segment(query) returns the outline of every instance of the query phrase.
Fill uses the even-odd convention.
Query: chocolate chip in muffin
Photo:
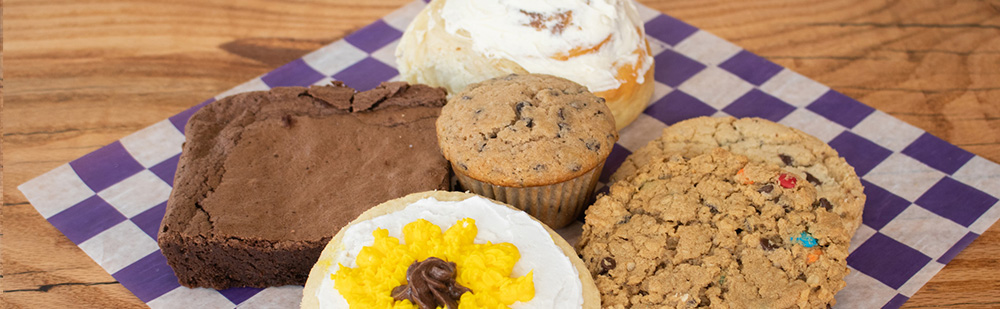
[[[523,109],[527,106],[529,107],[532,106],[530,102],[526,101],[519,101],[515,106],[515,113],[516,117],[520,118],[522,114]]]
[[[597,152],[600,150],[601,146],[601,145],[599,142],[595,141],[591,141],[586,143],[586,148],[592,151]]]

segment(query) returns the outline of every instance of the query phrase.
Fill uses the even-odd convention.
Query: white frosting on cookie
[[[615,78],[619,68],[625,65],[635,66],[639,59],[638,48],[645,49],[643,24],[633,3],[629,0],[447,0],[439,13],[445,22],[445,30],[453,35],[470,39],[474,50],[489,57],[507,59],[516,63],[529,72],[549,74],[563,77],[586,86],[594,92],[616,89],[623,83]],[[636,69],[638,83],[642,83],[645,75],[653,62],[650,55],[643,55],[642,67]],[[593,52],[579,53],[598,46]]]
[[[346,300],[336,291],[331,274],[336,272],[339,263],[347,267],[356,267],[355,259],[362,248],[374,242],[373,231],[377,228],[387,229],[390,236],[403,240],[402,227],[420,217],[446,230],[462,218],[473,218],[479,231],[474,243],[499,242],[510,242],[518,248],[521,257],[513,268],[512,277],[520,277],[533,270],[535,297],[526,303],[515,303],[512,308],[580,308],[583,303],[582,285],[576,269],[570,260],[554,242],[545,228],[525,213],[511,209],[480,197],[473,197],[459,202],[444,201],[428,198],[417,201],[402,210],[357,223],[345,230],[341,244],[343,249],[336,252],[330,267],[325,271],[320,285],[316,292],[321,308],[349,308]]]

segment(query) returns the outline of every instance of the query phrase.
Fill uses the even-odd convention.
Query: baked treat
[[[679,155],[690,158],[708,152],[717,147],[722,147],[734,153],[747,156],[751,162],[776,164],[794,174],[800,179],[805,179],[816,187],[819,197],[824,200],[823,205],[843,218],[849,232],[853,234],[861,224],[862,212],[866,198],[861,184],[853,168],[832,148],[820,140],[804,132],[760,118],[700,117],[679,122],[663,130],[662,136],[652,141],[628,157],[611,178],[610,183],[627,177],[655,158]]]
[[[553,228],[565,226],[576,219],[593,191],[604,163],[618,137],[612,117],[600,98],[588,92],[585,87],[568,80],[549,75],[532,74],[528,75],[509,75],[472,85],[450,98],[437,122],[438,141],[445,157],[450,161],[463,188],[482,195],[508,203],[527,212]]]
[[[463,307],[496,308],[483,301],[507,298],[506,307],[516,299],[526,308],[600,308],[599,295],[590,275],[572,247],[551,229],[514,208],[468,193],[436,191],[417,193],[383,203],[364,213],[334,236],[313,268],[303,291],[302,308],[347,308],[349,298],[351,307],[387,307],[406,304],[410,298],[419,300],[429,298],[435,282],[447,287],[438,299],[431,298],[427,303],[432,308],[457,298]],[[436,268],[448,275],[430,278],[428,268]],[[488,251],[489,262],[485,262],[476,256]],[[496,271],[491,277],[482,274]],[[399,244],[399,239],[405,239],[405,244]],[[451,296],[453,290],[461,290]],[[505,285],[499,283],[513,281]]]
[[[406,81],[444,87],[452,94],[460,92],[469,84],[514,73],[518,74],[537,73],[563,77],[588,87],[591,92],[605,99],[620,130],[633,121],[647,106],[653,92],[654,61],[646,38],[643,23],[632,1],[589,1],[565,0],[540,2],[528,0],[500,1],[461,1],[433,0],[419,13],[404,32],[396,50],[397,65],[402,78]]]
[[[747,158],[718,148],[689,160],[676,156],[647,162],[632,175],[613,183],[609,194],[602,196],[587,211],[579,250],[602,295],[603,306],[622,308],[632,307],[671,308],[709,307],[726,308],[824,308],[835,303],[834,295],[845,286],[844,277],[848,272],[846,261],[851,234],[846,230],[842,217],[823,208],[812,184],[787,170],[783,170],[772,164],[748,163]]]
[[[415,192],[449,188],[450,168],[435,145],[434,123],[446,99],[443,89],[397,82],[383,84],[375,89],[358,93],[338,82],[331,86],[291,87],[238,94],[207,105],[193,115],[186,126],[186,139],[158,239],[163,254],[183,286],[223,289],[230,287],[261,287],[304,283],[309,270],[331,235],[359,214],[382,201]]]

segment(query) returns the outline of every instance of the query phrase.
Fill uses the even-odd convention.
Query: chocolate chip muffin
[[[476,193],[512,204],[555,228],[563,226],[573,221],[592,192],[604,163],[618,137],[613,117],[602,99],[592,94],[583,86],[559,77],[539,75],[510,75],[474,84],[450,98],[437,122],[438,141],[444,155],[451,163],[463,187]]]
[[[621,308],[637,307],[672,308],[712,307],[727,308],[824,308],[835,303],[834,295],[845,286],[844,277],[848,272],[846,260],[851,235],[839,215],[826,209],[814,186],[807,180],[773,164],[753,163],[745,157],[717,148],[688,160],[677,155],[648,161],[630,176],[620,179],[611,186],[610,193],[599,198],[587,211],[583,232],[578,248],[602,295],[602,306]]]
[[[611,182],[626,178],[649,162],[676,155],[689,158],[712,151],[715,147],[721,147],[737,154],[746,156],[751,162],[774,164],[780,166],[816,187],[823,206],[829,211],[842,217],[847,228],[852,234],[861,224],[862,212],[866,198],[861,183],[853,168],[828,145],[820,140],[802,131],[760,118],[700,117],[679,122],[663,130],[662,136],[652,141],[628,157],[611,178]]]

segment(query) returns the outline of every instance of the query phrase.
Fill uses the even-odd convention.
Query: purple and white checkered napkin
[[[1000,166],[963,150],[925,132],[686,23],[639,5],[657,65],[655,91],[651,104],[635,122],[623,130],[604,169],[604,181],[630,153],[660,135],[661,129],[680,120],[703,115],[766,118],[803,130],[832,145],[855,169],[862,179],[868,199],[863,216],[863,224],[852,241],[847,287],[837,295],[839,308],[898,308],[958,253],[1000,218]],[[295,307],[299,302],[302,287],[290,286],[263,289],[235,288],[221,291],[181,287],[154,240],[162,219],[184,137],[184,123],[198,108],[218,98],[245,91],[264,90],[279,86],[304,86],[340,80],[357,89],[371,89],[382,81],[399,78],[395,67],[394,50],[403,30],[426,3],[417,0],[351,35],[230,90],[177,115],[146,128],[18,186],[37,210],[123,285],[151,307]]]

